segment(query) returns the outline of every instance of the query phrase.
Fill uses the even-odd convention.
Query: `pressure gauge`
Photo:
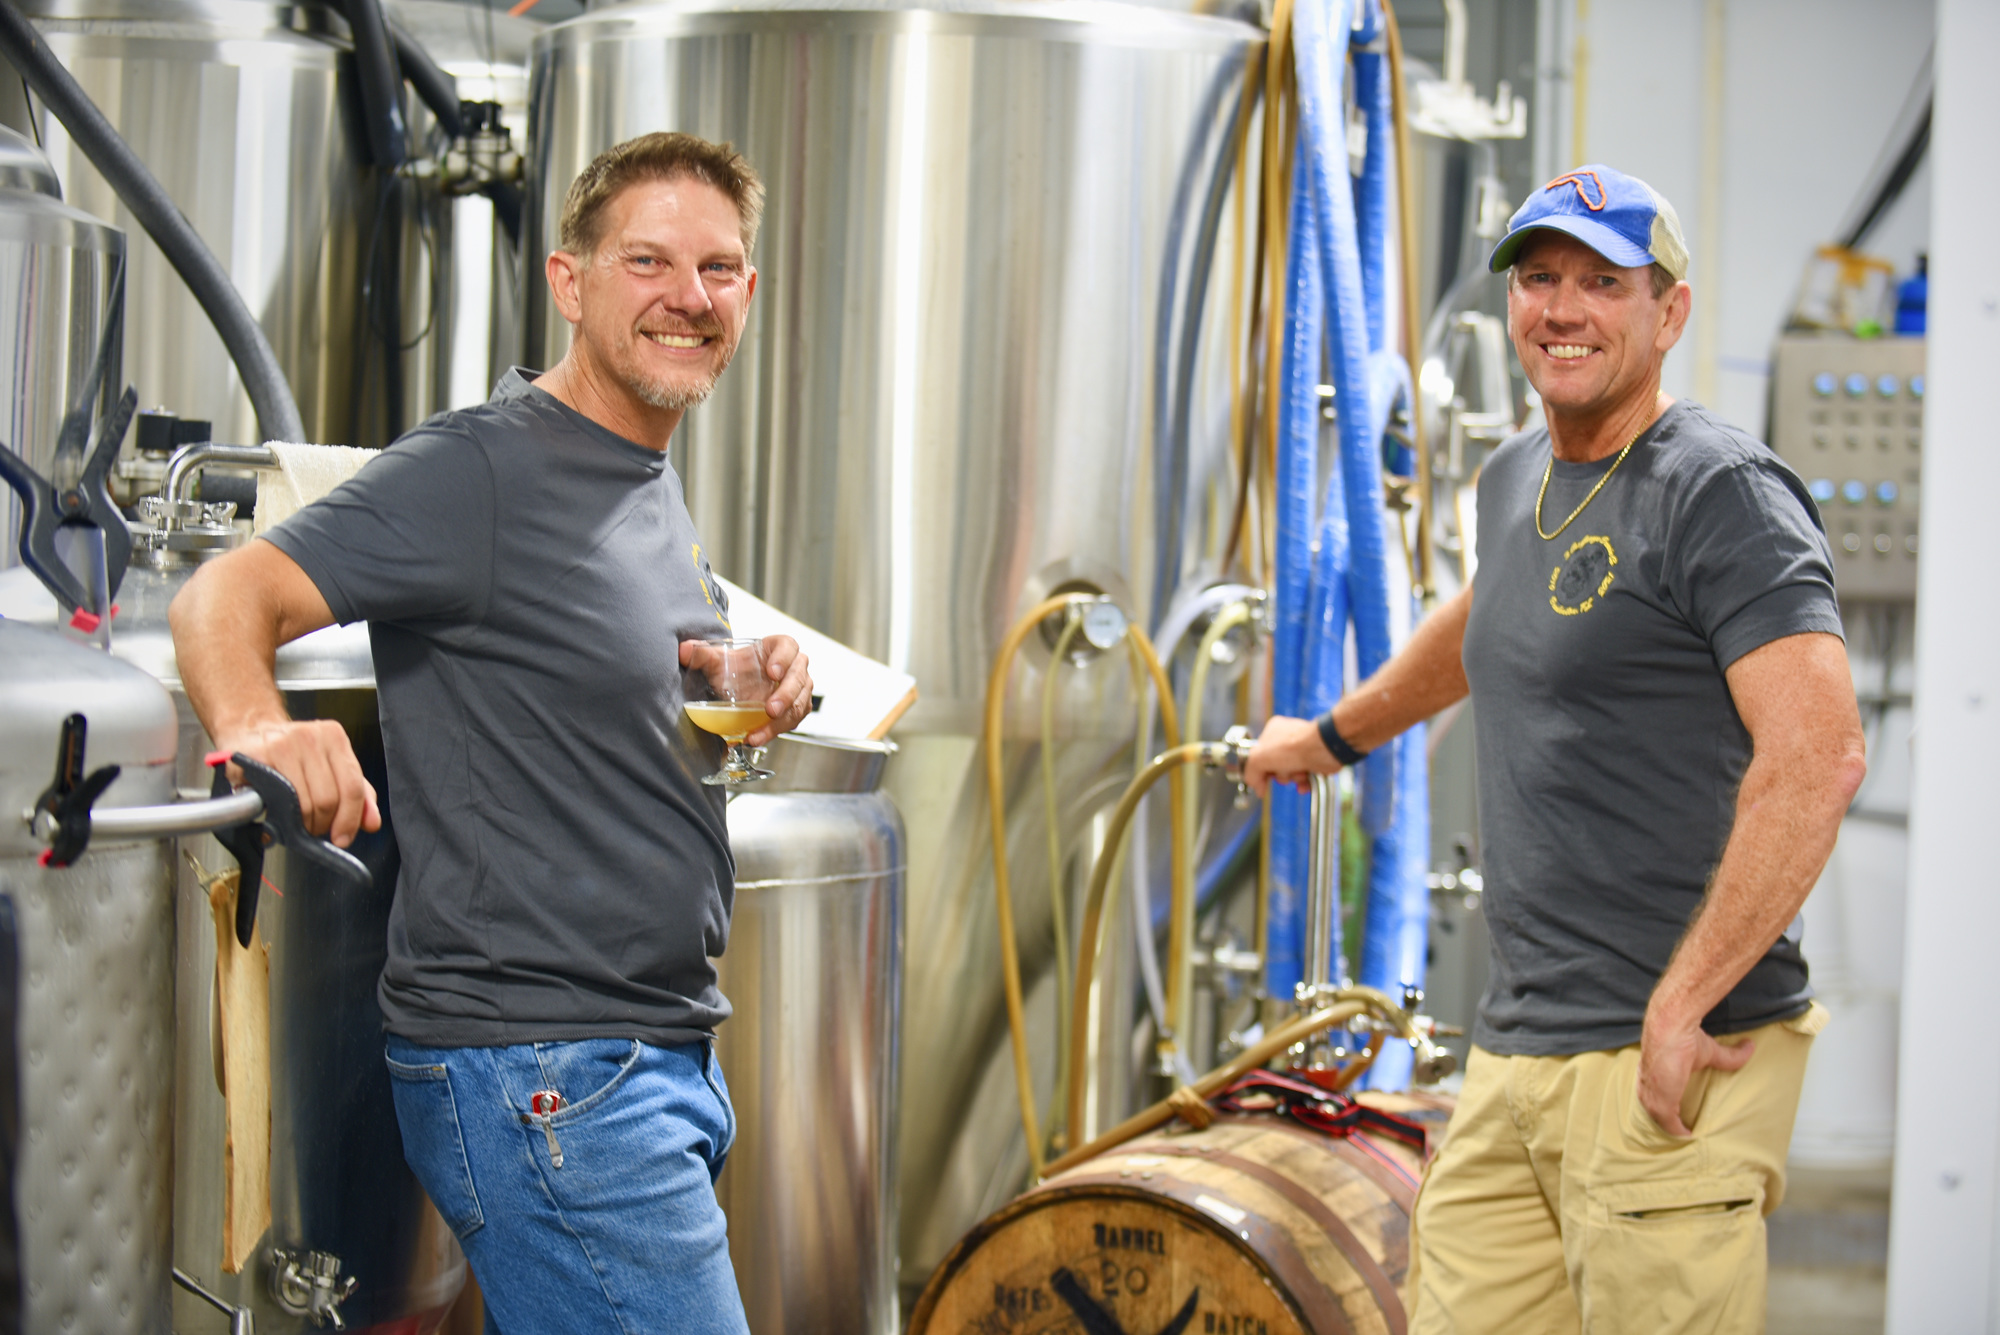
[[[1106,599],[1083,604],[1081,632],[1087,642],[1099,651],[1107,651],[1115,647],[1124,639],[1127,629],[1127,618],[1116,604]]]

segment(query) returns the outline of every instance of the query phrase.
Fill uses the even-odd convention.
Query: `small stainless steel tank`
[[[728,1216],[731,1254],[754,1335],[810,1330],[827,1335],[893,1335],[897,1329],[895,1131],[905,861],[903,819],[879,785],[892,744],[786,736],[772,747],[776,778],[733,795],[727,811],[737,876],[729,945],[720,963],[721,986],[735,1009],[718,1031],[718,1047],[738,1119],[738,1136],[717,1190]]]
[[[12,450],[44,477],[50,473],[61,422],[85,385],[112,309],[109,297],[114,270],[125,261],[125,234],[64,203],[56,172],[39,148],[15,131],[0,128],[0,310],[9,313],[0,323],[0,447]],[[18,564],[14,541],[20,523],[19,503],[11,489],[0,488],[0,570]],[[118,361],[113,361],[102,384],[100,408],[108,407],[124,386]]]
[[[87,718],[86,773],[114,763],[122,769],[94,809],[161,804],[172,800],[176,715],[168,691],[147,673],[50,631],[0,620],[0,893],[12,898],[19,942],[18,1088],[21,1140],[14,1187],[22,1254],[23,1330],[166,1333],[171,1327],[174,1046],[174,916],[168,842],[96,840],[71,868],[45,869],[37,861],[44,847],[19,817],[52,782],[64,719],[78,712]]]
[[[167,1043],[171,1154],[172,1252],[176,1263],[211,1291],[250,1308],[263,1335],[319,1329],[322,1323],[280,1297],[273,1279],[310,1252],[327,1253],[356,1288],[338,1309],[349,1330],[418,1335],[435,1327],[462,1288],[467,1267],[457,1243],[406,1167],[382,1054],[381,1018],[374,993],[386,951],[386,924],[398,867],[391,803],[385,802],[383,830],[358,837],[352,849],[376,875],[372,892],[359,896],[278,847],[268,852],[264,875],[279,893],[263,895],[257,922],[271,949],[271,1229],[241,1275],[221,1272],[226,1104],[217,1083],[213,1028],[215,935],[206,895],[187,863],[160,872],[179,884],[178,901],[161,892],[166,914],[157,931],[174,980],[156,1031]],[[387,789],[368,635],[362,625],[327,628],[280,648],[275,668],[293,717],[340,720],[378,792]],[[119,592],[112,653],[163,683],[178,715],[178,753],[171,765],[182,787],[207,788],[209,740],[185,699],[166,619],[168,604],[192,572],[184,555],[153,555],[166,565],[134,564]],[[0,618],[53,623],[55,602],[23,568],[0,573]],[[220,1329],[222,1318],[193,1295],[175,1291],[176,1328],[191,1333]],[[177,843],[214,873],[234,864],[211,835],[198,835]],[[31,757],[30,771],[53,766],[53,742],[46,761]]]

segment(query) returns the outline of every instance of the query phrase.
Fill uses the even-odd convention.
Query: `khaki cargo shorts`
[[[1460,1101],[1416,1203],[1410,1289],[1414,1335],[1640,1335],[1762,1331],[1765,1318],[1765,1217],[1783,1198],[1786,1159],[1808,1052],[1828,1013],[1816,1003],[1799,1017],[1724,1040],[1756,1042],[1756,1053],[1739,1072],[1698,1071],[1681,1108],[1691,1139],[1668,1136],[1636,1099],[1638,1046],[1566,1057],[1501,1056],[1473,1048]]]

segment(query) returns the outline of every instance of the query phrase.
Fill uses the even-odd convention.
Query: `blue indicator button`
[[[1899,378],[1892,374],[1883,374],[1876,380],[1876,389],[1879,396],[1883,398],[1894,398],[1899,392],[1901,385]]]
[[[1900,495],[1900,489],[1894,481],[1885,480],[1878,483],[1875,489],[1875,493],[1878,503],[1884,506],[1894,505]]]
[[[1814,376],[1812,383],[1815,393],[1822,397],[1830,397],[1835,393],[1838,383],[1837,378],[1832,372],[1822,371]]]
[[[1815,478],[1809,484],[1809,493],[1817,503],[1824,504],[1833,500],[1837,493],[1836,485],[1830,478]]]
[[[1859,398],[1865,396],[1869,387],[1868,377],[1864,373],[1857,372],[1849,374],[1846,378],[1845,385],[1846,393],[1851,397]]]
[[[1862,504],[1867,499],[1868,489],[1865,483],[1859,480],[1851,479],[1841,485],[1841,496],[1848,503],[1854,505]]]
[[[1925,393],[1926,377],[1920,374],[1911,377],[1909,383],[1909,390],[1912,397],[1922,399]]]

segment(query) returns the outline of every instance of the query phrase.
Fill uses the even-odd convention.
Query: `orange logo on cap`
[[[1544,190],[1553,190],[1566,184],[1574,187],[1580,199],[1591,212],[1601,211],[1605,208],[1607,200],[1605,189],[1598,174],[1592,170],[1565,174],[1545,185]],[[1584,188],[1583,177],[1588,177],[1596,186],[1598,199],[1594,203]]]

